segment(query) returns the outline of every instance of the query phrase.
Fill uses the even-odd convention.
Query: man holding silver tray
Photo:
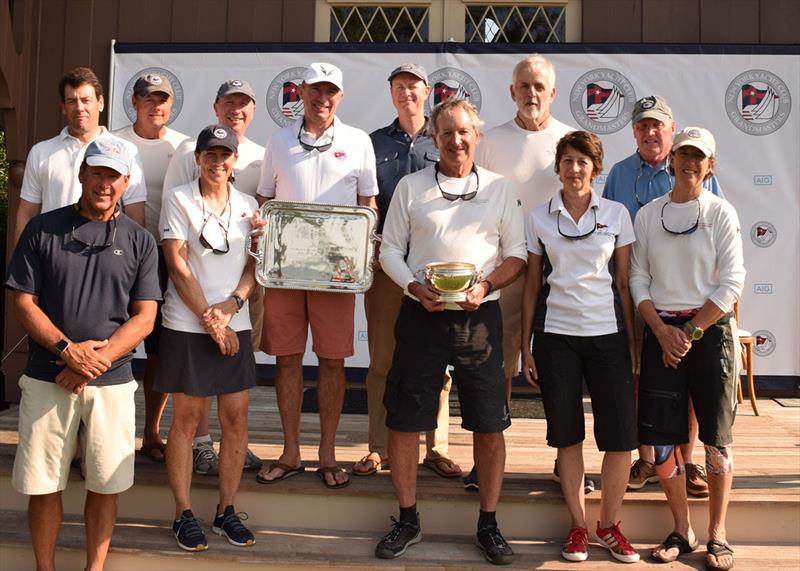
[[[396,347],[385,391],[392,479],[401,515],[376,548],[376,557],[391,559],[402,555],[409,546],[421,541],[421,528],[416,506],[416,481],[419,432],[434,429],[443,370],[449,365],[454,366],[462,415],[462,427],[473,432],[476,464],[480,482],[480,510],[476,543],[490,563],[509,564],[514,555],[498,529],[495,514],[502,484],[505,459],[504,431],[511,423],[505,394],[502,351],[502,320],[498,304],[499,290],[514,280],[524,268],[526,255],[522,209],[510,181],[475,165],[472,158],[480,136],[481,123],[476,107],[464,100],[450,98],[433,109],[429,130],[440,154],[440,163],[404,177],[397,185],[384,228],[380,259],[383,270],[406,292],[395,328]]]

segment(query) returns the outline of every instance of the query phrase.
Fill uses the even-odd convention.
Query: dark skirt
[[[231,356],[226,356],[221,354],[218,346],[208,334],[183,332],[172,330],[165,327],[161,334],[157,375],[154,385],[154,390],[164,393],[183,393],[190,396],[205,397],[238,392],[255,386],[256,382],[255,362],[249,330],[237,332],[240,346],[238,354]]]

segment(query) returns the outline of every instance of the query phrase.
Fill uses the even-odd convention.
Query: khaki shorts
[[[20,379],[21,398],[19,410],[19,440],[12,473],[12,484],[15,490],[25,495],[45,495],[66,489],[71,462],[75,453],[79,432],[86,476],[85,485],[87,490],[101,494],[118,494],[133,486],[135,441],[135,412],[134,393],[137,388],[137,382],[106,386],[88,386],[78,395],[68,392],[54,383],[39,380],[23,375]]]
[[[502,313],[503,329],[503,343],[504,375],[506,379],[516,377],[520,371],[521,333],[521,309],[525,278],[524,274],[502,289],[499,304]]]

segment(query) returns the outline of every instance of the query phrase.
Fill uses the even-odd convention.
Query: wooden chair
[[[741,352],[742,364],[746,372],[748,387],[749,398],[755,415],[760,415],[757,404],[754,385],[753,366],[753,348],[755,341],[755,337],[745,330],[739,328],[738,332],[740,345],[742,350]],[[739,377],[737,385],[737,395],[739,404],[743,402],[743,395],[741,379]],[[739,302],[736,302],[734,306],[735,317],[737,322],[737,327],[739,324]]]

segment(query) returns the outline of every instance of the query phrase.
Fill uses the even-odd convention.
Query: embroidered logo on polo
[[[452,97],[469,101],[480,111],[482,104],[482,95],[478,84],[472,76],[460,69],[452,67],[445,67],[437,70],[429,75],[429,83],[432,87],[430,94],[425,103],[426,114],[429,114],[436,105]]]
[[[132,75],[128,81],[123,91],[122,98],[122,105],[125,113],[130,122],[134,123],[136,119],[136,112],[132,104],[133,88],[136,81],[139,77],[150,74],[156,74],[164,78],[169,82],[173,92],[173,102],[169,119],[167,123],[168,125],[174,122],[181,112],[184,100],[184,91],[182,86],[176,75],[168,70],[158,67],[149,67],[141,70]],[[160,77],[153,77],[150,82],[158,86],[156,80],[161,81]]]
[[[631,115],[636,99],[635,91],[630,81],[622,74],[615,70],[604,68],[598,68],[581,75],[570,90],[570,108],[573,116],[580,126],[588,131],[599,134],[609,134],[617,132],[629,123]],[[645,100],[643,107],[650,102]]]
[[[725,93],[725,110],[730,121],[740,130],[750,135],[759,136],[771,134],[782,127],[790,115],[792,103],[789,88],[781,78],[767,70],[753,69],[741,73],[732,80]]]
[[[338,159],[343,161],[347,159],[347,155],[346,151],[340,150],[338,150],[334,152],[334,157]]]
[[[758,221],[751,227],[750,234],[751,241],[757,246],[763,248],[769,247],[777,240],[777,231],[774,225],[767,221]]]
[[[282,127],[292,124],[303,115],[303,104],[299,94],[299,88],[307,67],[292,67],[281,71],[271,82],[267,90],[266,99],[266,105],[269,115],[276,124]]]
[[[755,342],[753,350],[755,354],[761,357],[766,357],[772,354],[775,350],[777,345],[775,337],[773,333],[767,330],[758,330],[753,333],[753,337],[755,338]]]

